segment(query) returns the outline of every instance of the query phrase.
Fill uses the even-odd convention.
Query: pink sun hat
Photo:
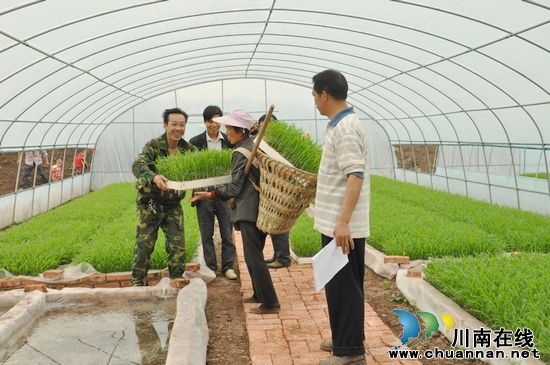
[[[242,109],[236,109],[228,115],[220,117],[212,118],[215,122],[231,126],[244,128],[250,130],[255,122],[254,118],[246,111]]]

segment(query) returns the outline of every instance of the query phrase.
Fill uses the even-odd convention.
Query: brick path
[[[293,266],[270,271],[282,310],[278,314],[260,315],[249,314],[248,309],[259,304],[244,304],[246,324],[249,338],[252,365],[317,365],[319,360],[332,356],[318,348],[322,340],[331,338],[325,295],[324,290],[316,293],[314,287],[312,268],[310,264],[297,265],[293,260]],[[401,342],[376,314],[369,304],[365,301],[365,342],[367,363],[385,365],[421,365],[419,361],[391,360],[385,351]],[[235,230],[235,242],[240,275],[242,296],[246,298],[252,296],[252,284],[244,261],[241,233]],[[269,235],[264,252],[266,258],[274,253]]]

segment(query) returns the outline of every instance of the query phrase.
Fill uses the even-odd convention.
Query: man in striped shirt
[[[340,72],[333,70],[326,70],[313,77],[313,88],[312,92],[316,106],[320,113],[330,119],[326,129],[322,157],[318,175],[315,209],[315,223],[314,228],[322,233],[322,246],[324,247],[334,239],[344,254],[348,255],[349,261],[330,281],[325,287],[332,336],[332,340],[323,340],[320,349],[333,352],[334,356],[320,361],[319,365],[365,365],[364,328],[364,295],[363,291],[364,273],[365,239],[370,235],[369,226],[370,186],[366,133],[352,107],[348,106],[346,102],[348,87],[346,79]]]

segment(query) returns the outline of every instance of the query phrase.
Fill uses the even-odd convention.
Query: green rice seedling
[[[302,170],[312,173],[317,174],[320,163],[322,151],[322,147],[308,138],[302,129],[283,121],[276,121],[269,124],[263,137],[268,144],[277,151],[294,166]]]
[[[546,173],[524,173],[520,176],[535,178],[543,179],[547,180],[548,178],[548,174]]]
[[[157,172],[165,176],[170,180],[175,181],[189,181],[229,175],[231,174],[231,158],[232,150],[228,149],[217,150],[213,149],[202,149],[168,156],[164,158],[161,158],[156,161]]]
[[[449,258],[438,259],[428,264],[425,270],[426,280],[443,293],[449,297],[464,309],[494,329],[503,328],[513,331],[517,328],[528,328],[533,331],[535,347],[544,355],[546,361],[550,360],[550,288],[548,284],[550,280],[550,256],[538,253],[523,253],[519,255],[494,255],[482,254],[475,257]]]
[[[293,252],[300,257],[313,257],[316,253],[320,251],[322,247],[320,234],[313,229],[314,220],[304,211],[296,221],[290,232],[290,239]]]
[[[496,237],[504,243],[506,251],[545,252],[550,252],[550,217],[544,215],[513,208],[500,206],[458,195],[435,190],[378,176],[371,176],[371,189],[375,200],[379,196],[390,197],[392,201],[407,205],[412,209],[416,207],[450,221],[474,227]]]
[[[132,183],[113,184],[30,219],[0,232],[0,267],[15,275],[37,275],[49,269],[53,269],[65,264],[87,262],[100,272],[129,271],[131,267],[133,247],[135,243],[136,213],[135,201],[136,191]],[[181,203],[184,208],[187,260],[193,259],[200,243],[195,210],[185,201]],[[164,249],[164,238],[161,232],[158,242],[160,246],[152,254],[152,268],[166,268],[166,254]]]
[[[63,205],[55,209],[39,215],[0,232],[0,267],[15,275],[36,275],[46,270],[56,268],[71,261],[78,252],[81,246],[88,243],[92,235],[106,223],[118,216],[120,208],[124,206],[126,199],[135,200],[135,192],[125,196],[117,190],[117,183],[104,188]]]
[[[373,191],[371,195],[371,203],[370,226],[371,234],[368,241],[372,246],[389,255],[407,255],[412,259],[426,259],[430,257],[457,256],[473,255],[483,252],[498,253],[503,251],[505,247],[503,241],[497,237],[482,230],[475,226],[468,225],[462,222],[455,222],[444,216],[427,211],[421,207],[403,203],[389,196],[379,194]]]

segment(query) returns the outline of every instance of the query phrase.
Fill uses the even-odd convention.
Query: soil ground
[[[18,153],[4,153],[0,155],[0,195],[4,195],[12,193],[16,191],[16,182],[18,167]],[[83,149],[67,149],[65,153],[65,150],[47,150],[48,154],[48,162],[51,163],[52,151],[54,158],[54,164],[57,159],[63,159],[63,155],[65,155],[65,162],[63,166],[63,178],[71,177],[73,172],[72,168],[74,157]],[[92,157],[93,150],[88,149],[86,153],[86,161],[90,167]],[[35,185],[38,186],[43,183],[38,175],[36,177]],[[50,168],[45,168],[47,176],[51,173],[51,165]],[[34,170],[30,177],[31,185],[34,178]],[[21,174],[19,175],[18,188],[21,186]]]

